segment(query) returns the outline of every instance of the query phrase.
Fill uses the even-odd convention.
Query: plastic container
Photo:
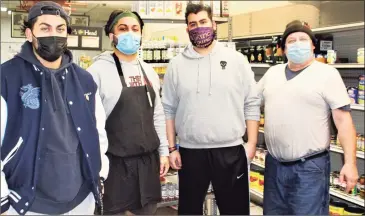
[[[365,91],[363,90],[359,91],[358,92],[358,104],[359,104],[363,105],[365,102]]]
[[[337,56],[336,51],[334,50],[328,50],[327,53],[327,63],[330,64],[334,64],[336,62]]]
[[[357,51],[357,62],[363,64],[364,62],[364,48],[359,48]]]
[[[333,199],[330,203],[329,210],[329,214],[332,215],[344,215],[344,210],[348,205],[342,202],[338,201],[333,201]]]
[[[347,90],[349,96],[351,101],[351,104],[357,104],[358,102],[358,89],[354,87],[348,87]]]
[[[363,209],[355,206],[348,206],[344,208],[344,215],[363,215],[365,212]]]
[[[364,75],[360,75],[359,77],[359,81],[358,90],[360,90],[364,91],[365,89],[365,76]]]
[[[260,171],[259,169],[251,168],[249,180],[250,180],[249,185],[251,189],[253,189],[258,190],[259,182]]]
[[[332,181],[331,179],[332,183],[332,187],[338,189],[340,189],[340,184],[339,180],[340,172],[338,171],[334,171],[332,174]]]
[[[260,171],[259,172],[259,176],[258,187],[258,191],[263,193],[264,189],[264,171],[262,170]]]

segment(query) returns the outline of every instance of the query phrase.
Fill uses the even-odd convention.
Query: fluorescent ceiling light
[[[1,11],[4,12],[8,11],[7,10],[7,8],[5,7],[1,7]]]

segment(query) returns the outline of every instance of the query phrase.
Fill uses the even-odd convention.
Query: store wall
[[[25,38],[11,38],[11,16],[6,14],[7,13],[2,12],[1,15],[1,63],[2,63],[9,59],[19,50],[20,50],[21,45],[25,42]]]
[[[257,11],[269,8],[273,8],[288,5],[293,4],[293,1],[230,1],[229,4],[229,10],[230,16],[247,13],[255,11]]]
[[[327,26],[341,24],[345,24],[355,22],[364,22],[364,1],[327,1],[320,4],[320,26]]]

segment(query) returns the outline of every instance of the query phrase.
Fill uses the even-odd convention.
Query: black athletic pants
[[[178,211],[179,215],[203,215],[203,205],[210,181],[212,184],[217,204],[221,215],[249,215],[249,203],[248,170],[246,154],[243,145],[233,147],[210,149],[188,149],[180,147],[180,151],[182,164],[182,168],[179,172],[179,204]]]

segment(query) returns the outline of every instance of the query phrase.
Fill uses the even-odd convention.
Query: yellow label
[[[264,188],[264,176],[263,175],[259,175],[258,188],[259,191],[262,192],[263,192]]]
[[[329,211],[330,215],[334,215],[337,216],[344,215],[344,209],[343,207],[339,207],[331,206],[330,204],[329,209]]]
[[[259,173],[251,171],[250,174],[250,188],[252,189],[259,190]]]

